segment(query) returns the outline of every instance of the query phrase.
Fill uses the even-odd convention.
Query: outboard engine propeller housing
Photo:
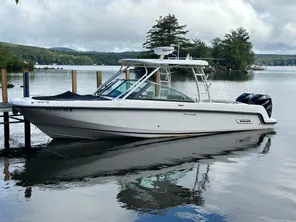
[[[247,93],[243,93],[243,94],[239,96],[236,100],[238,102],[246,103],[247,104],[251,104],[262,105],[265,109],[269,117],[271,117],[272,113],[272,100],[269,95],[263,94],[257,94]]]

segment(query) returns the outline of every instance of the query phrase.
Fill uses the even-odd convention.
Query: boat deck
[[[0,112],[8,112],[12,111],[12,105],[8,103],[0,103]]]

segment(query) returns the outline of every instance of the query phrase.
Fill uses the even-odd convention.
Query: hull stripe
[[[182,109],[171,108],[167,109],[163,108],[143,108],[123,107],[78,107],[64,106],[66,107],[54,106],[47,107],[45,106],[42,107],[38,106],[16,106],[16,107],[28,109],[34,108],[35,109],[48,109],[46,110],[55,109],[70,109],[74,110],[77,109],[81,110],[85,109],[86,110],[90,109],[105,110],[133,110],[144,111],[148,110],[151,111],[155,111],[178,112],[194,112],[201,113],[199,112],[216,113],[223,113],[242,114],[257,115],[259,118],[261,123],[267,125],[273,125],[277,123],[275,122],[269,123],[264,121],[264,119],[261,113],[255,112],[241,111],[221,110],[209,110],[203,109],[205,110],[200,109],[196,110],[192,109]]]

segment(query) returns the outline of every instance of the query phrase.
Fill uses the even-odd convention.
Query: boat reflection
[[[178,170],[143,178],[140,178],[133,182],[122,184],[121,189],[117,196],[118,201],[122,203],[124,208],[140,211],[147,213],[159,213],[158,210],[168,209],[177,206],[186,204],[203,205],[205,201],[202,194],[206,189],[206,185],[210,183],[209,177],[210,165],[205,165],[205,171],[203,172],[199,163],[197,166],[188,169]],[[187,172],[192,170],[196,171],[194,184],[192,188],[190,189],[177,184],[177,180],[183,177]]]
[[[223,218],[218,214],[208,213],[198,209],[192,213],[188,213],[188,209],[184,205],[202,206],[205,202],[204,192],[211,183],[211,165],[216,162],[227,161],[234,155],[237,159],[253,152],[259,155],[265,155],[270,149],[273,131],[263,131],[255,131],[223,134],[191,138],[132,141],[87,141],[73,142],[53,141],[39,154],[26,160],[24,170],[15,172],[11,177],[20,185],[26,187],[25,197],[33,192],[32,185],[44,186],[48,189],[68,189],[74,186],[87,186],[101,184],[115,181],[119,188],[116,198],[121,207],[153,215],[159,215],[170,214],[172,209],[178,208],[178,213],[187,217],[194,217],[194,214],[198,214],[200,218]],[[190,186],[180,185],[179,181],[185,177],[189,180]]]
[[[255,151],[259,155],[268,153],[271,146],[271,138],[269,132],[260,132],[255,132],[239,133],[211,136],[196,139],[196,149],[201,142],[203,148],[208,149],[208,154],[201,149],[197,149],[197,152],[191,154],[206,157],[201,161],[197,161],[196,163],[184,164],[166,169],[151,172],[145,176],[139,177],[133,180],[129,180],[120,181],[121,189],[117,196],[117,200],[121,203],[123,208],[139,211],[146,214],[156,214],[160,215],[169,214],[171,209],[178,207],[178,211],[182,213],[182,211],[186,212],[186,217],[194,219],[197,213],[199,218],[206,220],[213,218],[224,220],[223,216],[218,214],[208,213],[199,209],[192,213],[188,213],[188,208],[183,206],[188,205],[202,206],[205,202],[204,193],[210,185],[210,171],[212,163],[218,161],[227,161],[231,156],[240,157]],[[186,187],[179,184],[178,181],[186,176],[189,172],[194,172],[194,177],[192,177],[191,186]],[[219,149],[215,146],[220,143]]]
[[[245,152],[258,152],[259,147],[261,147],[260,152],[266,153],[271,140],[270,135],[275,131],[271,130],[265,130],[261,131],[253,131],[223,134],[209,136],[185,138],[181,139],[154,139],[135,141],[118,140],[106,141],[83,141],[77,142],[57,141],[53,141],[45,148],[35,156],[26,159],[23,171],[17,171],[11,174],[13,178],[20,185],[48,184],[63,181],[83,180],[89,178],[99,178],[102,180],[108,176],[114,176],[114,175],[126,177],[137,175],[141,178],[145,176],[146,171],[153,170],[156,175],[177,170],[181,167],[185,169],[189,169],[198,161],[203,161],[203,163],[210,164],[214,161],[216,156],[220,156],[218,161],[226,161],[231,153],[238,150],[243,156]]]

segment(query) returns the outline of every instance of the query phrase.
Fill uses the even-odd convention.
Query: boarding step
[[[208,79],[209,75],[201,74],[195,74],[195,76],[199,76],[205,79],[206,81]]]
[[[194,74],[197,76],[207,76],[205,74],[199,73]]]

